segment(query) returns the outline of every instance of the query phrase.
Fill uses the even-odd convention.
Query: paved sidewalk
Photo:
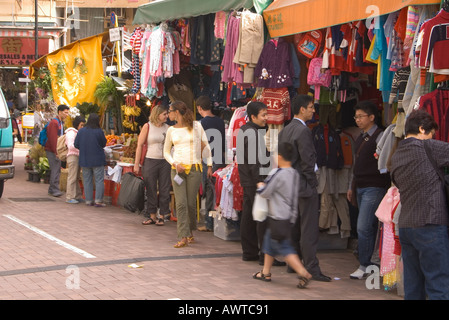
[[[65,196],[56,199],[47,195],[47,184],[29,182],[23,164],[27,150],[15,148],[16,177],[6,182],[3,196],[0,200],[0,260],[0,299],[29,300],[161,300],[176,299],[201,301],[206,300],[403,300],[395,291],[387,292],[383,288],[368,290],[364,281],[351,280],[348,275],[357,268],[358,263],[350,250],[320,251],[318,255],[323,273],[332,277],[333,281],[329,283],[312,281],[306,290],[297,289],[295,275],[286,273],[286,267],[274,267],[271,284],[252,279],[252,274],[261,269],[257,262],[245,262],[241,260],[241,247],[239,241],[224,241],[209,233],[196,232],[196,242],[188,247],[179,249],[173,247],[176,241],[176,222],[168,222],[163,227],[142,225],[143,216],[117,207],[95,208],[79,204],[73,205],[65,203]]]

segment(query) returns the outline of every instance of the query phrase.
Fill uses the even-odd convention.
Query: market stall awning
[[[280,37],[308,31],[320,29],[353,21],[363,20],[369,18],[390,13],[411,5],[419,5],[440,4],[440,0],[337,0],[275,0],[263,13],[264,19],[271,37]]]
[[[228,11],[233,9],[237,10],[243,8],[249,8],[253,7],[253,0],[190,0],[160,0],[139,6],[134,17],[133,24],[143,24],[158,23],[164,21],[168,21],[177,19],[193,17],[221,11]]]

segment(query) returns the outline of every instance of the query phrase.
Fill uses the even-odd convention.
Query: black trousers
[[[292,230],[292,243],[298,254],[303,261],[305,268],[313,275],[319,275],[321,271],[319,266],[319,262],[316,255],[319,237],[319,200],[317,192],[313,192],[315,193],[310,197],[305,198],[299,197],[299,212],[297,220]]]
[[[149,217],[151,213],[157,213],[157,207],[160,209],[159,213],[163,216],[171,212],[170,208],[171,170],[170,164],[164,159],[157,159],[145,158],[142,173],[146,187],[147,203],[147,209],[146,216]]]
[[[242,252],[242,258],[252,260],[259,259],[263,259],[263,255],[260,251],[262,247],[263,239],[267,226],[267,222],[258,222],[253,220],[252,211],[255,196],[257,188],[255,187],[243,187],[243,203],[242,214],[240,222],[240,228]]]

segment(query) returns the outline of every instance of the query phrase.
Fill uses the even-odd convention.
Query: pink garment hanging
[[[382,244],[380,257],[381,259],[380,272],[382,276],[391,272],[396,268],[395,239],[395,226],[392,220],[392,218],[399,204],[400,200],[399,191],[397,187],[390,187],[380,204],[376,212],[376,215],[381,222],[383,222]]]
[[[215,14],[214,29],[214,33],[216,38],[220,39],[224,39],[225,35],[225,28],[226,18],[226,14],[224,11],[220,11]]]
[[[240,66],[234,63],[233,60],[237,49],[239,37],[240,19],[230,14],[228,22],[227,30],[226,35],[226,44],[224,53],[222,61],[222,82],[228,82],[243,83],[243,71],[240,71]]]

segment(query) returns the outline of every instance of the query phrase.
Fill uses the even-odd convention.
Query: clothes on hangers
[[[237,50],[239,38],[240,30],[240,17],[236,17],[231,12],[228,19],[226,35],[226,43],[223,58],[221,64],[223,69],[222,72],[222,81],[228,83],[232,83],[234,82],[239,84],[243,83],[243,71],[241,70],[239,65],[233,62],[234,57]]]
[[[343,152],[341,146],[341,141],[340,136],[333,128],[328,125],[318,124],[312,129],[312,133],[314,145],[316,152],[317,157],[316,162],[318,167],[324,166],[330,169],[339,169],[343,168],[344,164]]]
[[[294,72],[293,66],[291,58],[289,45],[284,38],[280,38],[276,47],[272,41],[268,41],[264,46],[255,70],[255,74],[257,85],[258,87],[271,88],[279,88],[292,86],[293,82]]]
[[[191,48],[190,63],[194,65],[203,65],[220,64],[222,57],[222,52],[223,40],[215,37],[214,29],[215,13],[212,14],[202,15],[190,19],[191,43],[190,42]]]
[[[227,146],[228,150],[233,150],[231,149],[236,148],[237,137],[240,127],[247,123],[247,121],[246,106],[244,106],[236,109],[233,114],[229,123],[229,125],[226,136],[227,140]]]
[[[142,48],[139,49],[139,56],[142,62],[142,72],[139,77],[141,85],[140,90],[142,94],[149,98],[156,97],[161,98],[164,94],[164,80],[172,77],[180,72],[180,60],[179,53],[182,43],[182,38],[178,31],[170,29],[167,23],[163,22],[158,26],[145,30],[141,39]]]
[[[263,88],[263,90],[259,101],[263,102],[267,107],[267,124],[274,124],[279,125],[291,119],[291,110],[290,95],[287,87],[282,87],[280,88]]]
[[[449,12],[442,9],[435,17],[426,21],[422,26],[422,43],[419,58],[419,67],[422,69],[427,69],[434,74],[435,82],[441,82],[449,79],[449,63],[447,57],[447,52],[449,52]],[[421,81],[421,85],[423,82],[423,76],[425,79],[425,73],[422,74]]]
[[[318,183],[317,192],[321,195],[320,204],[320,208],[319,227],[322,229],[329,229],[328,234],[336,234],[340,233],[341,238],[346,238],[350,236],[351,226],[349,212],[349,207],[346,199],[346,195],[350,181],[351,168],[346,168],[338,170],[332,169],[323,166],[319,168],[317,178],[318,176]],[[338,224],[338,220],[340,220],[340,225]]]
[[[143,33],[141,27],[137,27],[131,35],[130,39],[130,43],[132,47],[132,64],[130,72],[134,79],[133,84],[131,91],[133,93],[139,92],[141,85],[141,70],[142,66],[140,58],[140,54],[142,45],[142,39]]]
[[[233,162],[225,167],[217,170],[213,174],[216,179],[215,186],[216,198],[215,205],[217,210],[223,218],[230,219],[237,222],[239,219],[237,211],[242,211],[243,195],[243,189],[240,185],[240,182],[238,174],[237,163]]]
[[[449,90],[437,89],[433,91],[420,97],[419,102],[419,108],[423,109],[433,116],[439,127],[435,134],[435,139],[447,142],[449,142],[449,114],[448,110],[449,102]]]
[[[400,196],[398,188],[393,186],[388,189],[375,214],[379,221],[383,223],[382,234],[382,238],[380,250],[381,265],[380,266],[381,275],[383,276],[393,271],[397,267],[396,260],[397,262],[396,256],[399,256],[401,252],[398,234],[395,229],[395,223],[393,223],[393,217],[400,203]]]
[[[254,72],[264,45],[264,24],[262,15],[247,10],[243,10],[240,20],[239,37],[237,48],[234,57],[233,62],[240,65],[241,71],[243,68],[243,83],[250,84],[254,84]]]

